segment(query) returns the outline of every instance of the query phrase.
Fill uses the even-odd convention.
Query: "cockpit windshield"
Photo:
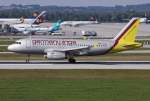
[[[15,44],[20,44],[21,46],[21,42],[15,42]]]

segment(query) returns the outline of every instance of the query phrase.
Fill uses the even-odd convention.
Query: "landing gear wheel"
[[[68,63],[76,63],[76,60],[71,58],[67,60],[70,62]]]
[[[26,63],[29,63],[30,61],[30,54],[27,55]]]

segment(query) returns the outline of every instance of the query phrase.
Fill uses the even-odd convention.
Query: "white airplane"
[[[141,18],[140,19],[140,23],[150,23],[150,19],[149,21],[147,17],[143,17]],[[131,19],[123,19],[123,21],[129,21]]]
[[[141,23],[150,23],[150,19],[149,21],[148,18],[144,17],[145,18],[140,18]]]
[[[38,28],[42,27],[37,24],[43,23],[43,19],[44,21],[43,17],[46,12],[47,11],[44,11],[42,12],[34,19],[30,20],[31,21],[27,23],[23,23],[15,24],[11,25],[11,28],[15,29],[15,32],[23,32],[25,34],[27,34],[26,28],[27,29],[31,28],[29,29],[34,28]]]
[[[99,56],[97,55],[102,55],[110,53],[115,53],[117,52],[129,50],[141,47],[142,45],[141,43],[135,42],[135,38],[137,33],[140,22],[140,19],[138,18],[132,18],[130,22],[122,29],[114,39],[90,39],[86,40],[80,39],[59,39],[39,38],[31,37],[23,39],[18,40],[13,44],[8,46],[8,50],[13,52],[25,54],[29,54],[27,55],[30,56],[30,54],[42,54],[46,56],[49,60],[66,59],[71,63],[75,63],[77,61],[73,58],[76,56],[83,56],[87,55],[87,56],[91,55],[95,56],[93,55]],[[29,56],[27,60],[28,62],[29,60]]]
[[[27,34],[29,34],[29,30],[28,32],[27,29],[36,28],[40,28],[42,26],[35,24],[16,24],[11,26],[15,31],[15,32],[19,33],[18,32],[22,33],[26,35]]]
[[[36,33],[34,32],[41,33],[53,33],[58,30],[59,30],[62,22],[60,19],[59,21],[53,24],[52,26],[48,27],[41,27],[40,25],[34,24],[19,24],[13,25],[13,28],[17,30],[17,31],[22,33],[25,34]]]
[[[78,27],[78,26],[92,24],[96,24],[100,23],[96,20],[97,21],[65,21],[60,25],[69,26]]]
[[[32,19],[28,19],[18,18],[19,19],[13,18],[0,18],[0,23],[3,24],[17,24],[26,22],[27,23],[31,22],[35,19],[30,18]]]
[[[30,18],[24,19],[23,17],[19,18],[0,18],[0,23],[3,24],[13,25],[14,24],[18,24],[27,23],[25,24],[38,23],[40,21],[42,21],[41,17],[42,19],[42,17],[46,12],[47,11],[43,11],[35,18]]]

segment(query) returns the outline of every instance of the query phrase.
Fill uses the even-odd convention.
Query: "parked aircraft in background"
[[[60,29],[61,23],[64,21],[60,20],[58,22],[53,24],[52,26],[48,27],[41,27],[40,25],[34,24],[21,24],[13,25],[13,28],[17,30],[17,31],[25,34],[36,33],[53,33],[58,30]]]
[[[146,18],[142,18],[140,19],[141,23],[150,23],[150,19],[149,21],[148,18],[144,17]]]
[[[114,39],[90,39],[86,40],[80,39],[57,39],[41,38],[29,37],[29,38],[17,40],[14,44],[8,46],[8,50],[13,52],[27,54],[30,56],[30,54],[42,54],[46,56],[49,60],[62,59],[69,59],[67,60],[71,63],[75,63],[77,61],[73,58],[76,56],[93,55],[102,55],[110,53],[115,53],[117,52],[129,50],[141,47],[142,46],[141,43],[135,42],[135,38],[137,33],[140,22],[140,19],[138,18],[132,18],[130,22],[122,29]],[[29,62],[29,58],[28,56],[28,60]]]
[[[3,24],[13,25],[14,24],[22,24],[23,23],[28,24],[39,23],[43,22],[44,18],[43,20],[43,16],[46,12],[47,11],[43,11],[35,18],[29,18],[25,19],[24,17],[18,18],[0,18],[0,23]]]
[[[140,22],[143,23],[150,23],[150,19],[149,21],[147,17],[142,17],[144,18],[140,18]],[[123,19],[123,21],[129,21],[131,19]]]
[[[97,21],[64,21],[62,24],[62,25],[67,26],[71,26],[76,27],[84,25],[92,24],[96,24],[100,23],[96,20]]]
[[[40,28],[40,25],[34,24],[16,24],[12,26],[12,28],[14,31],[12,32],[16,33],[20,33],[27,34],[30,32],[25,30],[27,29],[34,28]]]

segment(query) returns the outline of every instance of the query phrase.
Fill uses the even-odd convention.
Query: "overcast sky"
[[[51,5],[66,6],[109,6],[120,5],[135,4],[139,4],[150,3],[150,0],[0,0],[0,5],[4,5],[17,4],[34,4],[47,5]]]

